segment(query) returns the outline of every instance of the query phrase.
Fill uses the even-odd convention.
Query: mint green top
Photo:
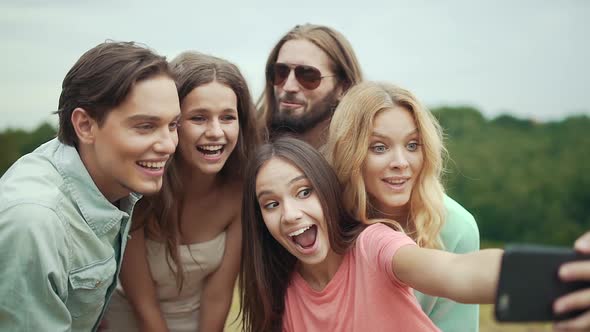
[[[423,310],[435,324],[438,327],[444,332],[477,332],[479,329],[479,305],[467,304],[461,304],[445,298],[433,297],[414,291]],[[446,210],[446,216],[445,223],[441,232],[441,238],[446,251],[457,253],[465,253],[479,250],[479,231],[474,218],[468,211],[452,199],[445,195],[444,202]]]
[[[111,204],[99,191],[83,164],[76,149],[53,139],[17,161],[0,179],[0,331],[95,331],[114,288],[129,230],[129,217],[139,196],[133,194],[119,201],[120,209]]]

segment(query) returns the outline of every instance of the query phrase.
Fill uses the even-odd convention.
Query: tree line
[[[444,181],[447,193],[471,212],[476,218],[483,241],[496,243],[523,242],[569,245],[580,235],[590,229],[590,134],[590,118],[586,116],[572,116],[560,121],[540,122],[503,115],[488,120],[476,109],[469,107],[441,107],[433,109],[434,114],[439,120],[445,132],[445,143],[449,153],[447,160]],[[15,160],[55,136],[56,130],[52,125],[45,123],[31,131],[8,129],[0,133],[0,176],[4,173]]]
[[[445,182],[448,193],[470,211],[477,220],[483,240],[498,242],[535,242],[570,246],[577,237],[590,229],[590,138],[590,118],[586,116],[572,116],[560,121],[540,122],[503,115],[487,121],[476,109],[466,107],[446,107],[433,110],[445,130],[447,147],[450,154]]]

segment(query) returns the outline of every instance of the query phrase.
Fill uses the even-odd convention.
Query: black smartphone
[[[509,322],[556,321],[574,317],[587,310],[570,312],[558,315],[553,312],[553,302],[563,295],[584,288],[590,288],[590,282],[584,281],[564,282],[559,279],[558,270],[563,263],[580,260],[589,260],[590,256],[578,253],[571,248],[531,245],[508,245],[505,249],[502,259],[500,274],[495,305],[495,316],[498,321]]]

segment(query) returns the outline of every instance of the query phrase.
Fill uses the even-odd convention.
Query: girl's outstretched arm
[[[430,295],[449,298],[462,303],[494,303],[503,249],[487,249],[465,254],[455,254],[440,250],[422,248],[410,245],[401,247],[393,257],[392,262],[392,268],[394,273],[400,280],[416,290]]]

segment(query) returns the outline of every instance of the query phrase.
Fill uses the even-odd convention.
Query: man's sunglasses
[[[335,75],[328,75],[322,76],[320,70],[312,66],[302,65],[291,65],[283,63],[275,63],[268,68],[268,72],[267,74],[272,84],[276,86],[279,86],[285,83],[292,69],[294,70],[297,82],[304,88],[310,90],[318,88],[321,82],[322,78],[337,76]]]

